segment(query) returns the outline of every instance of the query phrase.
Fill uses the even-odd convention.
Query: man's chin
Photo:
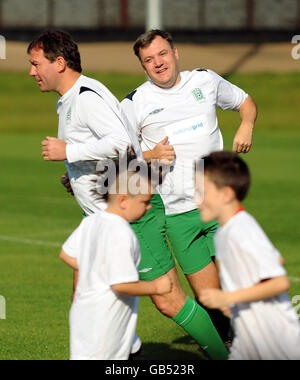
[[[169,89],[175,86],[177,81],[172,78],[170,80],[169,78],[165,80],[158,80],[158,78],[155,82],[153,79],[154,84],[159,87],[165,89]]]
[[[39,86],[40,88],[40,92],[44,93],[45,92],[50,92],[50,90],[46,88],[42,87],[44,86]]]
[[[164,89],[168,89],[173,87],[173,83],[168,81],[166,82],[165,82],[158,81],[154,82],[156,86],[157,86]]]

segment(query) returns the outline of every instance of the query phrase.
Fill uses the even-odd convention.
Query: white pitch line
[[[28,244],[42,246],[57,247],[61,247],[62,245],[63,244],[53,242],[38,240],[29,239],[23,238],[19,238],[10,236],[0,235],[0,240],[7,241],[24,244]]]
[[[24,238],[20,238],[9,236],[4,235],[0,235],[0,240],[13,242],[17,243],[34,245],[41,246],[46,246],[60,248],[62,245],[62,243],[52,242],[47,241],[30,239]],[[300,278],[298,277],[293,276],[289,276],[289,280],[292,282],[300,282]]]
[[[300,278],[291,276],[289,276],[289,280],[292,282],[300,282]]]

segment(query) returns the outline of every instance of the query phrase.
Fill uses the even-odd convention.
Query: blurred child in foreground
[[[300,359],[300,325],[295,311],[287,294],[290,286],[281,256],[253,217],[245,211],[241,203],[246,197],[250,184],[250,174],[246,163],[235,153],[223,151],[212,153],[204,158],[204,171],[198,171],[196,177],[196,197],[203,221],[217,220],[220,226],[215,235],[216,256],[222,290],[214,289],[203,290],[201,294],[201,303],[210,308],[220,309],[231,316],[233,325],[234,337],[229,359],[234,360],[269,360]]]

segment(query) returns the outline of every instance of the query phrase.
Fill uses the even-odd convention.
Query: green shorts
[[[192,274],[197,272],[204,268],[211,263],[213,255],[215,257],[215,250],[213,237],[218,226],[215,221],[208,223],[202,222],[200,214],[198,210],[194,210],[180,214],[166,215],[167,235],[172,247],[175,256],[180,266],[185,274]]]
[[[139,267],[140,279],[144,281],[151,281],[167,273],[175,266],[175,262],[168,244],[166,236],[166,228],[165,211],[163,203],[159,195],[155,194],[151,200],[152,208],[137,222],[131,224],[131,226],[138,238],[141,252],[141,261]]]
[[[174,255],[185,274],[192,274],[197,272],[204,268],[212,261],[211,257],[215,254],[213,238],[217,225],[215,222],[209,223],[202,223],[198,210],[193,210],[182,214],[166,215],[163,203],[161,197],[156,193],[151,201],[152,207],[141,220],[131,225],[139,241],[141,252],[141,260],[139,268],[140,275],[140,279],[146,281],[151,281],[169,272],[175,265]]]

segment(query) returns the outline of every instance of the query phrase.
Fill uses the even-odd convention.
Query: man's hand
[[[167,144],[168,142],[168,137],[166,137],[161,141],[150,151],[143,152],[144,158],[145,160],[149,160],[154,159],[161,161],[160,162],[169,164],[173,162],[175,158],[175,154],[174,147],[171,145]]]
[[[66,174],[62,175],[61,180],[62,185],[66,188],[67,192],[74,196],[74,195],[70,182],[69,178],[68,173],[64,173]]]
[[[253,133],[253,125],[249,125],[245,123],[242,123],[236,134],[233,142],[233,146],[232,150],[237,153],[248,153],[250,150],[252,145]]]
[[[252,145],[254,125],[257,117],[257,108],[255,103],[249,95],[240,108],[241,124],[236,134],[233,142],[233,146],[232,151],[239,153],[248,153],[250,150]]]
[[[46,136],[46,140],[42,141],[42,155],[45,161],[63,161],[67,159],[66,154],[66,145],[67,145],[63,140],[52,137],[51,137]]]

